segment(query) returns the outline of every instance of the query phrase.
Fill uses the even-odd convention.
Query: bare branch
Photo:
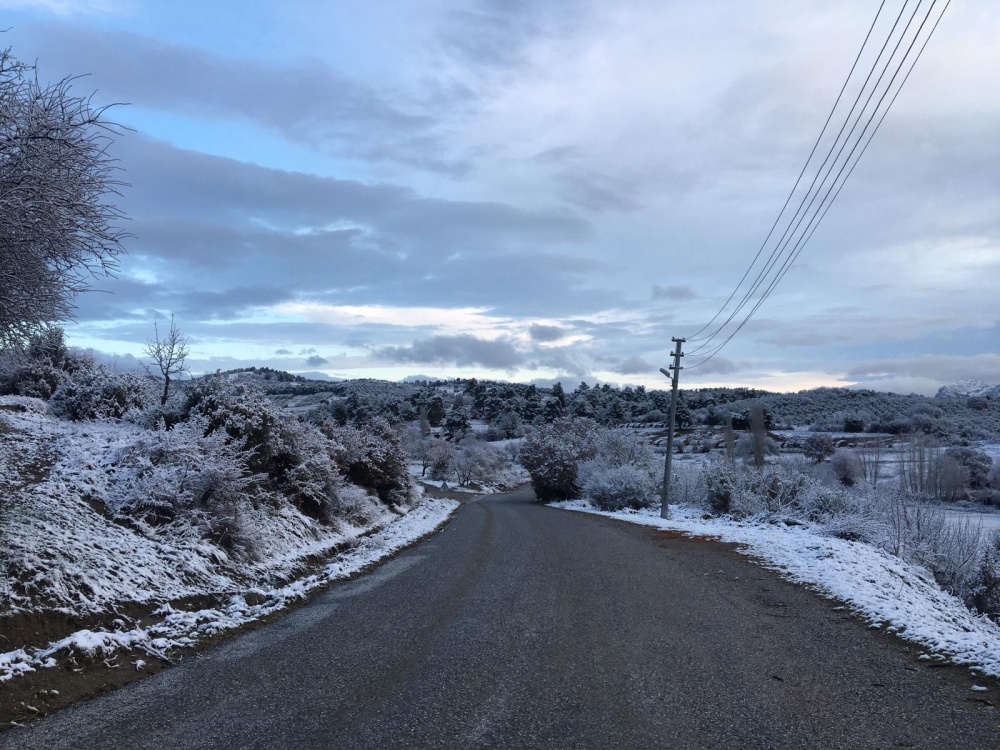
[[[169,331],[165,337],[161,339],[157,325],[154,320],[154,340],[148,340],[144,349],[153,366],[159,370],[161,376],[164,380],[164,387],[161,397],[161,405],[165,404],[168,398],[170,384],[173,379],[187,372],[186,359],[189,353],[188,339],[181,334],[172,315]],[[154,374],[151,367],[146,366],[147,372]]]
[[[127,217],[107,199],[126,185],[118,176],[122,169],[108,154],[109,146],[122,129],[105,119],[106,107],[94,107],[90,97],[78,97],[70,91],[75,78],[69,77],[52,84],[40,84],[34,67],[16,60],[8,49],[0,52],[0,270],[0,347],[19,346],[48,323],[72,318],[74,296],[88,290],[92,277],[114,274],[126,234],[118,225]]]

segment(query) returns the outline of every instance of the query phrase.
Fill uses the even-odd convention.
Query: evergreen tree
[[[429,424],[433,427],[439,427],[444,419],[446,414],[443,399],[439,396],[435,396],[429,403],[427,407],[427,417]]]

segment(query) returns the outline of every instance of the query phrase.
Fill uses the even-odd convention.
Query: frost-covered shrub
[[[597,508],[608,511],[615,511],[623,509],[639,509],[649,507],[658,500],[658,483],[648,470],[632,465],[626,465],[596,468],[591,466],[591,461],[581,465],[581,482],[582,494]]]
[[[731,461],[723,459],[709,461],[704,468],[708,504],[715,513],[729,513],[736,517],[765,516],[775,514],[786,514],[795,509],[800,494],[810,481],[806,475],[779,465],[769,464],[761,469],[741,468]]]
[[[374,492],[383,503],[391,506],[408,505],[412,495],[412,486],[408,471],[406,455],[402,448],[399,438],[388,422],[379,417],[362,427],[350,425],[339,425],[331,420],[324,421],[320,427],[323,433],[336,444],[336,461],[342,474],[351,482]]]
[[[461,442],[460,449],[452,458],[452,468],[460,485],[467,485],[474,481],[480,484],[507,484],[513,476],[512,469],[513,463],[508,452],[500,448],[481,441],[471,436]]]
[[[1000,532],[994,531],[991,537],[987,542],[970,594],[970,602],[973,608],[994,620],[1000,622]]]
[[[21,353],[11,351],[5,352],[3,372],[0,376],[0,393],[47,399],[75,373],[81,370],[94,369],[93,357],[88,353],[65,345],[63,328],[49,327],[35,334],[30,338],[25,351]]]
[[[711,511],[716,515],[727,514],[731,511],[735,484],[734,477],[735,467],[728,461],[724,463],[718,461],[711,466],[711,470],[707,467],[704,473],[705,477],[707,503]]]
[[[952,447],[945,450],[945,455],[954,459],[967,471],[968,486],[975,491],[988,487],[990,473],[993,467],[992,457],[987,453],[967,447]]]
[[[340,446],[332,441],[314,425],[303,422],[291,415],[283,415],[275,430],[275,438],[270,446],[271,456],[269,475],[279,490],[305,515],[329,523],[344,515],[343,497],[346,484],[337,464],[336,457]],[[356,507],[352,513],[357,516]]]
[[[595,442],[593,458],[580,464],[578,472],[578,479],[582,495],[588,499],[599,509],[611,511],[627,508],[636,509],[648,507],[657,501],[662,475],[649,447],[637,434],[629,430],[614,429],[600,431]]]
[[[699,464],[695,465],[685,462],[673,462],[671,476],[670,499],[671,504],[698,505],[703,504],[708,494],[703,467]],[[657,466],[656,470],[658,479],[657,494],[662,490],[662,466]],[[660,463],[662,459],[657,457],[652,460]]]
[[[837,480],[841,484],[848,487],[855,485],[862,474],[862,469],[860,460],[855,452],[844,450],[838,450],[830,459],[830,469]]]
[[[78,370],[62,383],[50,399],[51,408],[56,415],[75,421],[105,419],[121,419],[130,415],[136,415],[156,401],[155,382],[148,377],[132,372],[116,372],[102,366],[91,369]]]
[[[270,471],[272,458],[282,448],[278,428],[281,418],[279,409],[259,390],[246,384],[232,382],[218,375],[198,379],[188,384],[181,416],[185,419],[194,419],[205,425],[205,433],[210,434],[221,430],[231,439],[252,452],[251,467],[254,471]]]
[[[811,435],[806,440],[804,446],[803,453],[806,457],[815,462],[819,463],[834,454],[836,449],[833,441],[828,435]]]
[[[454,445],[443,440],[434,440],[428,448],[428,455],[429,467],[432,479],[439,480],[444,480],[450,475],[453,461],[456,453],[456,450]]]
[[[550,424],[544,425],[529,434],[523,442],[520,453],[521,463],[529,473],[536,496],[541,500],[567,499],[578,496],[577,472],[580,464],[594,456],[598,431],[597,423],[590,418],[558,419]]]
[[[140,431],[136,439],[118,453],[110,469],[111,483],[106,499],[109,510],[119,520],[128,521],[141,530],[148,527],[166,527],[166,531],[182,536],[193,534],[214,541],[224,548],[252,554],[253,530],[243,526],[240,513],[252,503],[260,477],[252,474],[248,468],[249,453],[220,432],[206,434],[206,426],[202,420],[196,419],[168,430]]]

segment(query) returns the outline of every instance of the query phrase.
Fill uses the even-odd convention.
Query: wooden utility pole
[[[663,483],[661,498],[661,518],[668,518],[669,512],[669,493],[671,473],[672,457],[678,395],[678,386],[681,367],[680,360],[684,355],[681,350],[681,346],[687,340],[682,338],[671,338],[675,345],[673,355],[674,363],[668,367],[674,375],[662,368],[659,370],[671,380],[672,384],[671,402]]]

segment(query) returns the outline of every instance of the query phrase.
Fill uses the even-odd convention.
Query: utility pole
[[[671,379],[672,384],[671,403],[666,452],[663,484],[661,498],[661,517],[667,519],[669,514],[669,492],[671,473],[672,457],[678,394],[678,387],[681,367],[680,360],[684,355],[681,350],[681,346],[687,340],[683,338],[671,338],[675,345],[673,355],[674,363],[668,367],[673,371],[673,375],[665,369],[659,368],[662,373]]]

